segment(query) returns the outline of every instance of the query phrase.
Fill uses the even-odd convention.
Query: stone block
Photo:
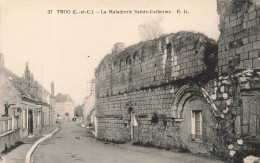
[[[235,20],[234,20],[230,22],[230,28],[232,28],[236,26],[237,25],[237,21]]]
[[[260,41],[257,41],[253,43],[253,50],[255,50],[260,49]]]
[[[258,52],[258,50],[253,51],[249,52],[249,59],[254,58],[255,58],[259,57]]]
[[[260,68],[260,58],[258,57],[259,58],[254,58],[253,61],[253,68],[256,69]]]
[[[251,43],[256,41],[257,40],[257,36],[253,35],[254,36],[249,36],[249,42]]]
[[[249,20],[252,20],[256,18],[257,14],[257,13],[258,12],[254,11],[250,13],[249,14]]]
[[[247,59],[249,60],[244,60],[243,66],[244,64],[244,69],[248,69],[252,68],[252,59]]]
[[[244,44],[248,44],[249,40],[248,37],[246,37],[242,39],[243,43]]]
[[[248,52],[247,52],[240,54],[240,60],[247,60],[249,57]]]
[[[244,52],[247,52],[252,51],[253,45],[252,43],[248,43],[250,44],[246,44],[244,47]]]

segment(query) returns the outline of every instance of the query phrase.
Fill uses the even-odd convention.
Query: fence
[[[0,118],[0,133],[3,133],[9,131],[14,130],[19,128],[19,117],[14,116],[10,117]]]

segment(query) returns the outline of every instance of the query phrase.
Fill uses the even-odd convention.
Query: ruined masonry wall
[[[212,50],[217,47],[214,41],[199,33],[181,32],[176,34],[172,34],[159,39],[142,43],[129,47],[118,53],[108,55],[100,64],[96,72],[96,105],[98,120],[98,138],[112,141],[123,142],[131,140],[131,133],[129,108],[133,108],[138,124],[138,138],[135,140],[142,144],[148,144],[167,148],[170,147],[177,147],[181,148],[185,145],[180,140],[180,122],[175,122],[173,118],[180,118],[178,110],[173,108],[173,104],[176,94],[182,86],[190,83],[199,84],[203,83],[203,88],[209,93],[213,94],[214,81],[210,78],[214,73],[205,62],[206,58],[214,64],[214,55],[212,59],[213,51],[207,52],[210,46]],[[153,124],[152,120],[155,113],[159,121]]]
[[[104,58],[96,71],[96,105],[98,120],[98,138],[113,141],[125,142],[130,140],[137,141],[141,144],[145,144],[167,148],[177,147],[184,150],[189,142],[183,143],[182,128],[186,119],[182,115],[178,101],[183,104],[182,97],[195,96],[206,104],[210,113],[203,119],[213,125],[209,128],[202,128],[212,135],[203,139],[203,145],[206,151],[223,158],[231,158],[235,161],[240,160],[246,155],[258,152],[260,139],[260,112],[259,108],[260,90],[260,9],[260,4],[255,0],[217,0],[220,22],[219,29],[221,33],[217,45],[202,34],[197,34],[189,32],[181,32],[131,46],[122,51],[113,53]],[[130,115],[131,110],[135,113],[138,126],[137,137],[131,138]]]

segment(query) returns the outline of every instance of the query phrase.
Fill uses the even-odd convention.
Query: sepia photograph
[[[0,0],[0,163],[202,163],[260,163],[260,0],[110,0],[80,0],[76,1],[66,0]]]

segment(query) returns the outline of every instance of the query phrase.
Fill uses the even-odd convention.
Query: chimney
[[[30,72],[28,66],[28,62],[26,62],[25,76],[26,81],[30,82]]]
[[[54,82],[52,82],[51,85],[51,94],[53,98],[54,96]]]
[[[4,56],[1,52],[0,55],[0,67],[4,67]]]

